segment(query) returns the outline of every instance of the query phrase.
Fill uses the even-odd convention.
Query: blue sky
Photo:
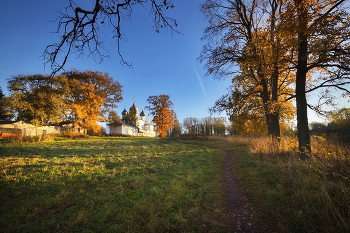
[[[72,55],[65,66],[67,70],[74,68],[81,71],[88,70],[106,72],[123,85],[123,99],[116,110],[120,116],[125,105],[128,110],[135,97],[137,105],[141,112],[142,106],[148,105],[147,98],[153,95],[168,94],[173,102],[175,111],[181,123],[184,118],[191,117],[201,118],[209,116],[208,109],[224,94],[226,89],[230,84],[230,80],[215,80],[210,77],[205,77],[205,71],[203,65],[197,61],[199,55],[205,42],[201,40],[204,29],[208,24],[201,12],[199,6],[205,0],[174,0],[175,8],[168,11],[168,15],[176,19],[179,25],[177,29],[183,34],[172,34],[165,30],[160,33],[155,33],[151,19],[143,8],[134,9],[131,20],[123,22],[123,32],[128,40],[121,44],[121,51],[126,60],[133,63],[134,68],[130,69],[126,66],[122,66],[117,51],[116,42],[112,37],[111,28],[104,28],[104,35],[105,47],[110,57],[101,64],[97,64],[92,57],[78,58]],[[68,0],[13,0],[9,1],[1,1],[0,18],[0,85],[7,95],[7,79],[18,74],[50,74],[50,67],[44,68],[44,61],[40,58],[46,46],[59,40],[58,35],[53,33],[57,28],[57,23],[53,22],[59,14],[56,12],[68,5]],[[77,4],[89,5],[94,0],[75,0]],[[309,121],[321,121],[310,111]],[[346,100],[340,107],[350,106]]]
[[[177,19],[179,25],[177,29],[183,34],[172,34],[165,30],[160,33],[156,33],[150,18],[145,10],[140,8],[135,10],[130,21],[126,21],[123,29],[128,41],[122,43],[121,50],[126,60],[133,63],[133,69],[121,65],[117,52],[116,42],[112,37],[110,28],[104,29],[105,37],[105,47],[111,57],[98,65],[93,58],[76,58],[73,54],[68,61],[64,69],[90,70],[110,73],[112,77],[123,85],[123,102],[119,103],[117,110],[120,116],[125,104],[127,109],[132,105],[134,97],[140,110],[147,105],[147,98],[152,95],[168,94],[173,102],[175,111],[181,123],[185,117],[195,117],[200,118],[209,116],[208,109],[225,91],[231,80],[215,80],[209,77],[204,77],[205,71],[203,65],[197,61],[204,42],[200,40],[207,22],[198,7],[204,0],[193,0],[189,1],[174,0],[175,8],[168,12],[169,16]],[[68,0],[14,0],[10,1],[2,1],[0,11],[0,86],[7,95],[7,79],[18,74],[50,74],[50,67],[44,68],[43,61],[40,57],[48,44],[59,41],[58,35],[53,33],[57,27],[57,23],[51,21],[55,20],[58,15],[57,11],[68,5]],[[86,4],[86,0],[76,0],[77,4],[81,3]]]

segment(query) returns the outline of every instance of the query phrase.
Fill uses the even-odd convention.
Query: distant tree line
[[[226,118],[222,117],[209,117],[198,119],[200,118],[196,118],[188,117],[190,118],[185,118],[183,122],[183,128],[186,133],[194,135],[204,135],[208,136],[215,135],[225,135],[226,133]]]
[[[345,108],[335,111],[331,111],[328,115],[328,123],[326,123],[312,122],[310,125],[311,129],[311,133],[317,135],[324,135],[328,137],[332,137],[338,139],[343,142],[346,143],[350,142],[350,108]]]
[[[182,134],[183,128],[182,124],[179,121],[176,116],[176,114],[175,114],[172,128],[168,131],[168,135],[172,137],[178,137]]]

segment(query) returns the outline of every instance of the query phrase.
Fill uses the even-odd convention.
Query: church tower
[[[145,121],[145,116],[146,116],[143,110],[142,111],[140,114],[140,116],[141,120]]]
[[[137,106],[136,108],[136,103],[134,102],[131,108],[133,108],[135,111],[136,115],[140,114],[139,113]]]
[[[125,108],[124,106],[124,110],[122,112],[122,120],[126,120],[125,119],[128,114],[128,113]]]
[[[137,117],[139,115],[139,111],[136,105],[136,101],[134,96],[134,98],[133,105],[131,107],[134,111],[136,114]]]

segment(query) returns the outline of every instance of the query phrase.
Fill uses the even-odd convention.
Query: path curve
[[[254,219],[255,214],[249,205],[249,200],[247,194],[243,192],[240,188],[239,184],[239,180],[235,178],[232,167],[233,153],[231,150],[222,150],[227,153],[224,162],[224,180],[227,192],[228,204],[230,209],[232,213],[231,220],[231,232],[244,233],[252,232],[257,233],[256,226]]]

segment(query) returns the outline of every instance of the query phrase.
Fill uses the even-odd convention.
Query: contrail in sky
[[[203,92],[206,97],[207,97],[206,91],[201,79],[201,78],[198,73],[193,63],[193,67],[194,69],[199,82]]]

